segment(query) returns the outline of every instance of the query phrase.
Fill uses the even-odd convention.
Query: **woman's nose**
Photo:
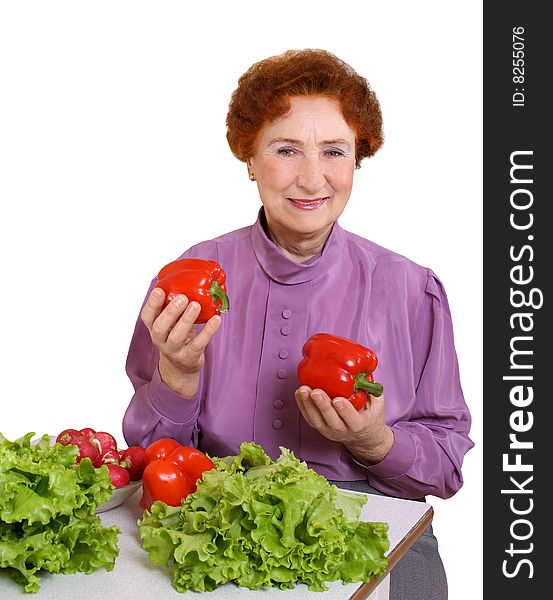
[[[319,157],[317,156],[304,156],[300,163],[297,175],[297,185],[309,192],[314,193],[321,190],[321,188],[326,184],[326,179],[323,166]]]

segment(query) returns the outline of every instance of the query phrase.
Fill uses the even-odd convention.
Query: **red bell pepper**
[[[143,490],[140,505],[142,509],[149,510],[154,501],[160,500],[171,506],[180,506],[182,500],[192,493],[196,491],[197,483],[205,471],[215,468],[214,463],[202,452],[194,448],[181,445],[171,438],[162,438],[149,445],[146,449],[148,463],[142,474]]]
[[[330,334],[324,333],[316,333],[304,345],[302,350],[304,359],[298,365],[297,372],[300,383],[307,386],[324,390],[332,398],[339,397],[346,397],[358,411],[365,405],[368,395],[379,396],[384,392],[381,384],[375,382],[372,374],[378,363],[376,355],[373,351],[353,341]]]
[[[229,301],[226,292],[226,274],[216,261],[193,258],[185,258],[176,260],[166,265],[159,271],[156,285],[164,290],[166,296],[165,301],[166,306],[177,294],[185,294],[190,301],[195,301],[200,304],[201,310],[196,322],[205,323],[214,315],[229,311]]]
[[[182,445],[173,438],[165,437],[156,440],[148,445],[145,450],[146,460],[147,464],[156,459],[164,459],[176,448]]]
[[[201,479],[204,472],[215,468],[214,463],[202,452],[193,447],[183,446],[179,446],[172,451],[167,457],[167,461],[171,461],[180,467],[195,485],[200,478]]]

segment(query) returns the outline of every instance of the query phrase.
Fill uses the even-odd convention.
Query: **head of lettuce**
[[[172,507],[157,501],[138,523],[142,542],[155,565],[173,564],[173,585],[177,591],[211,591],[228,581],[252,589],[275,586],[285,590],[299,583],[306,584],[312,592],[328,590],[324,582],[341,580],[345,583],[368,581],[371,576],[383,574],[387,565],[385,554],[389,547],[386,523],[359,522],[360,510],[367,500],[364,495],[341,491],[294,456],[292,452],[283,447],[277,461],[272,461],[259,446],[253,443],[242,443],[239,455],[213,459],[217,468],[204,474],[195,493],[188,495],[180,507]]]
[[[119,550],[117,545],[119,529],[113,526],[105,529],[95,513],[96,507],[110,499],[112,491],[108,468],[95,469],[87,458],[76,464],[78,449],[74,446],[50,445],[50,437],[45,435],[35,444],[30,442],[35,433],[29,433],[12,443],[0,433],[0,572],[5,571],[28,592],[36,592],[40,588],[38,573],[42,570],[54,573],[74,573],[78,571],[89,573],[100,567],[112,570]]]

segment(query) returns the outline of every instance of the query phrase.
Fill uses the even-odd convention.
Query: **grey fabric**
[[[437,540],[430,525],[427,530],[418,538],[392,570],[390,576],[390,600],[447,600],[448,593],[446,573],[439,553]],[[340,488],[380,495],[386,495],[368,485],[367,481],[330,481]]]

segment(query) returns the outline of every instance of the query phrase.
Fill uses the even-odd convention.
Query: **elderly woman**
[[[134,331],[126,369],[136,391],[124,416],[123,430],[127,443],[144,445],[166,435],[218,457],[237,453],[242,441],[256,441],[275,459],[283,445],[318,472],[341,487],[417,500],[431,494],[446,499],[462,486],[461,464],[472,443],[468,436],[471,420],[461,389],[449,308],[444,289],[433,272],[340,227],[338,220],[350,197],[355,169],[378,150],[383,140],[379,102],[365,79],[331,53],[318,50],[289,51],[254,64],[240,79],[231,100],[227,118],[227,138],[233,154],[247,165],[248,176],[257,186],[262,205],[255,224],[191,247],[182,256],[216,260],[226,272],[231,309],[223,318],[214,315],[202,328],[194,324],[200,306],[179,295],[164,308],[164,293],[153,280]],[[323,390],[300,386],[296,373],[304,342],[316,332],[328,332],[355,341],[374,350],[379,358],[377,378],[384,386],[385,396],[372,397],[359,412],[344,397],[329,398]],[[447,585],[435,538],[429,529],[391,573],[391,598],[447,598]]]

